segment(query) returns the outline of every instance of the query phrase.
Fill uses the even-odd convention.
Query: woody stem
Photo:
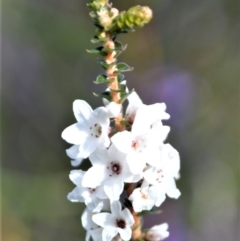
[[[110,90],[110,92],[112,99],[115,103],[120,104],[119,88],[119,84],[118,82],[116,65],[112,63],[116,63],[116,59],[115,57],[116,53],[114,50],[115,45],[113,40],[112,39],[110,35],[108,41],[104,44],[104,48],[109,49],[107,50],[112,49],[112,51],[109,51],[105,58],[105,62],[111,65],[106,69],[107,78],[112,81],[111,82],[108,86]],[[122,113],[120,113],[118,117],[115,118],[115,124],[116,128],[118,131],[122,131],[125,129],[123,125],[120,123],[122,119]]]

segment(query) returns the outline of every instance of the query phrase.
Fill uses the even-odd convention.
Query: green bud
[[[152,11],[149,7],[145,6],[139,6],[139,5],[131,8],[126,12],[121,12],[119,15],[116,19],[116,24],[118,28],[122,30],[125,29],[131,29],[135,27],[141,27],[146,24],[151,20],[152,16]]]

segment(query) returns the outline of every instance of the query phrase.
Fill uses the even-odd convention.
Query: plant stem
[[[119,88],[119,84],[118,82],[116,68],[116,64],[112,65],[108,68],[106,70],[107,78],[112,80],[110,84],[107,86],[109,87],[112,99],[115,103],[120,104],[120,97],[118,92]],[[109,52],[105,58],[106,63],[110,64],[116,62],[116,58],[115,57],[116,53],[114,50],[115,45],[113,40],[111,36],[107,37],[109,38],[107,42],[104,44],[104,48],[110,50],[112,49],[112,51],[109,51]],[[122,118],[122,113],[120,112],[119,116],[115,118],[115,127],[116,127],[118,131],[122,131],[126,128],[120,123],[123,117]]]

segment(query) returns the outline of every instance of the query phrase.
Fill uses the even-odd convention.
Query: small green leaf
[[[106,75],[102,74],[103,75],[99,75],[96,79],[96,81],[94,81],[94,83],[99,84],[101,84],[106,83],[107,77]]]
[[[112,101],[112,98],[109,91],[105,91],[105,92],[99,94],[95,93],[92,94],[96,97],[99,97],[107,99],[108,101]]]
[[[96,36],[94,36],[91,40],[91,41],[93,44],[101,42],[100,41],[100,39]]]
[[[115,62],[110,64],[107,64],[104,60],[100,59],[98,59],[99,64],[105,69],[111,68],[114,64],[115,66]]]
[[[86,50],[88,53],[93,54],[98,54],[102,52],[96,49],[92,49],[90,50]]]
[[[114,79],[108,79],[107,76],[108,75],[102,74],[98,76],[95,82],[94,80],[95,85],[96,84],[107,84],[112,83]]]
[[[105,69],[107,69],[109,65],[103,60],[98,60],[99,64]]]
[[[113,42],[115,43],[115,50],[119,50],[123,51],[127,48],[127,44],[125,45],[124,45],[120,42],[118,41]]]
[[[124,75],[122,74],[118,74],[117,76],[118,82],[119,82],[123,81],[124,77]]]
[[[103,50],[103,46],[100,46],[94,49],[88,50],[86,50],[86,51],[91,54],[99,54],[103,56],[106,56],[106,52],[102,51]]]
[[[131,67],[125,63],[121,62],[122,63],[118,63],[116,66],[118,70],[118,71],[122,72],[131,71],[133,70],[133,67]]]

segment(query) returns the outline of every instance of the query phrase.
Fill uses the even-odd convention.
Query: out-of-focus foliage
[[[170,225],[170,241],[235,241],[240,239],[240,191],[239,136],[239,86],[240,48],[239,43],[240,5],[238,0],[204,0],[200,1],[184,0],[135,0],[127,1],[113,0],[113,5],[121,10],[129,9],[133,5],[148,5],[153,9],[154,17],[149,25],[133,33],[120,36],[121,41],[128,44],[128,48],[120,58],[135,67],[134,71],[125,75],[131,89],[135,88],[146,104],[165,101],[172,118],[167,122],[172,128],[169,138],[170,142],[180,152],[182,163],[182,176],[177,184],[182,192],[181,198],[177,201],[168,200],[162,207],[164,212],[160,216],[147,217],[145,221],[146,226],[167,221]],[[102,105],[101,100],[93,97],[92,92],[97,92],[103,87],[92,84],[97,75],[103,73],[94,56],[87,54],[85,50],[93,47],[90,41],[94,31],[86,6],[86,2],[81,0],[4,0],[3,4],[2,69],[3,84],[2,97],[2,132],[3,136],[2,175],[2,202],[3,226],[2,241],[20,241],[85,240],[80,220],[83,205],[70,203],[65,196],[74,188],[67,176],[71,169],[70,162],[64,151],[68,146],[60,137],[61,131],[75,121],[72,112],[72,102],[76,99],[84,99],[94,107]]]

